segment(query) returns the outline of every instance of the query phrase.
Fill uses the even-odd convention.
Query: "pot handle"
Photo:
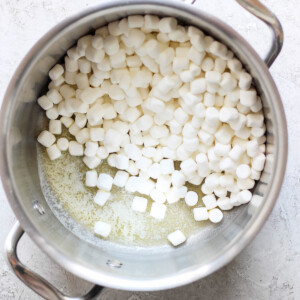
[[[266,7],[258,0],[236,0],[236,2],[256,17],[263,21],[271,30],[273,34],[273,38],[271,47],[269,51],[264,60],[267,66],[270,67],[273,63],[279,54],[282,48],[283,42],[283,30],[280,22],[276,16]],[[187,3],[194,4],[197,0],[183,0]]]
[[[70,297],[65,295],[56,288],[46,280],[39,275],[35,273],[21,263],[18,257],[17,252],[17,247],[20,240],[24,233],[23,229],[17,221],[12,228],[9,233],[6,239],[5,244],[5,250],[6,258],[10,267],[19,279],[38,294],[45,299],[52,300],[84,300],[95,299],[101,292],[103,288],[102,286],[95,285],[88,293],[82,296],[76,297]]]

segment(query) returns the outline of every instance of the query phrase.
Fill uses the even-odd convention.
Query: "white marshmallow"
[[[201,129],[198,133],[199,138],[201,142],[207,145],[211,145],[212,144],[214,140],[214,136],[202,130]]]
[[[179,107],[179,108],[176,109],[174,113],[175,120],[180,124],[182,125],[186,123],[188,119],[188,115],[185,113],[183,109]]]
[[[246,179],[246,178],[250,177],[251,172],[250,167],[246,164],[242,164],[238,166],[236,170],[236,174],[238,178],[242,179]]]
[[[221,79],[221,73],[217,71],[207,71],[205,74],[206,81],[209,83],[218,83],[216,84],[220,83]]]
[[[49,76],[51,80],[55,80],[59,78],[64,72],[64,69],[62,65],[58,64],[56,64],[49,72]]]
[[[56,139],[54,135],[50,132],[46,130],[45,130],[41,132],[38,137],[37,140],[40,144],[47,148],[51,146],[55,141]]]
[[[210,210],[208,213],[209,220],[213,223],[217,223],[221,222],[222,218],[223,220],[223,215],[222,211],[217,208],[213,208],[215,209]]]
[[[163,159],[160,161],[161,173],[164,174],[171,174],[173,173],[175,169],[174,168],[174,161],[171,159]]]
[[[131,46],[135,48],[137,50],[144,42],[146,37],[144,33],[141,31],[137,29],[130,29],[129,32],[128,36],[128,40]]]
[[[83,161],[88,168],[90,169],[94,169],[98,166],[100,165],[101,161],[102,160],[95,156],[93,157],[84,156]]]
[[[247,155],[250,157],[254,157],[258,155],[259,153],[259,146],[256,140],[252,140],[248,142],[247,142],[246,146],[247,150]]]
[[[228,126],[230,125],[225,124],[216,132],[215,137],[217,141],[223,144],[230,144],[232,137],[234,134],[233,130]]]
[[[161,203],[153,202],[151,208],[150,215],[155,218],[160,220],[164,219],[167,207],[163,204]]]
[[[202,200],[206,208],[209,210],[214,208],[218,206],[217,205],[216,199],[214,194],[209,194],[211,195],[207,195],[202,198]]]
[[[102,146],[98,148],[97,151],[96,156],[101,159],[106,159],[108,157],[108,153],[107,152],[103,146]]]
[[[116,36],[120,36],[122,33],[120,26],[120,22],[118,21],[113,22],[109,23],[107,27],[108,27],[108,31],[111,35]]]
[[[95,142],[102,141],[104,140],[104,135],[105,133],[103,128],[100,128],[96,127],[94,128],[90,128],[90,139]]]
[[[219,143],[216,142],[215,144],[214,151],[215,155],[218,156],[227,156],[229,154],[231,146],[229,145],[230,144],[226,145]]]
[[[93,187],[97,186],[97,182],[98,176],[96,170],[90,170],[92,171],[87,171],[86,174],[86,178],[85,185],[89,187]]]
[[[119,151],[121,139],[122,137],[121,133],[113,129],[108,129],[105,134],[104,139],[104,146],[107,152],[111,153],[114,152]]]
[[[50,159],[50,160],[54,160],[60,157],[61,156],[61,152],[59,148],[58,148],[56,144],[54,144],[52,145],[46,149],[48,155]]]
[[[241,90],[240,93],[240,103],[245,106],[250,107],[254,105],[256,103],[257,99],[257,94],[256,90],[252,89],[248,89],[250,90]]]
[[[168,239],[172,244],[172,245],[176,247],[177,246],[185,242],[186,241],[186,237],[184,235],[180,230],[177,230],[168,235]]]
[[[262,114],[258,114],[259,113],[255,114],[248,114],[247,117],[247,126],[249,127],[262,128],[264,123],[264,116]]]
[[[142,158],[142,154],[140,148],[133,144],[126,144],[124,148],[126,155],[131,159],[135,161],[137,161],[141,159]]]
[[[244,153],[245,151],[245,149],[238,145],[235,145],[229,153],[229,157],[235,161],[238,161]]]
[[[264,167],[266,158],[266,156],[262,153],[253,158],[252,163],[252,168],[257,171],[262,171]]]
[[[208,220],[208,212],[206,207],[197,207],[199,208],[194,208],[193,211],[194,219],[197,221],[203,221]]]
[[[142,131],[146,131],[150,129],[153,124],[153,118],[149,115],[144,115],[138,119],[137,122],[137,127]]]
[[[183,161],[182,161],[180,165],[181,171],[187,176],[188,176],[197,170],[197,165],[195,161],[191,158],[188,159]]]
[[[115,176],[113,182],[113,184],[119,187],[125,187],[126,184],[128,180],[129,176],[129,174],[127,172],[123,171],[118,171]]]
[[[135,196],[133,199],[132,205],[132,209],[135,211],[140,212],[145,212],[147,207],[147,204],[148,200],[146,198],[142,197]]]
[[[94,232],[99,235],[103,237],[107,237],[110,234],[111,230],[111,225],[107,223],[100,221],[99,221],[95,223],[94,228]]]
[[[70,126],[69,131],[69,133],[73,135],[74,136],[79,133],[80,129],[75,122],[74,124]]]
[[[159,29],[159,24],[160,20],[158,16],[149,15],[145,15],[144,20],[144,28],[148,31],[158,31]]]
[[[221,77],[220,86],[227,92],[231,92],[229,91],[235,90],[233,89],[237,86],[237,82],[236,80],[230,73],[226,72],[222,74],[222,79]]]
[[[243,73],[240,75],[239,81],[239,85],[240,89],[244,90],[248,90],[251,86],[252,80],[252,78],[250,74],[245,72],[241,72]]]
[[[59,138],[57,141],[57,146],[61,151],[65,151],[68,150],[69,145],[69,141],[65,138]]]
[[[248,190],[244,190],[240,192],[239,192],[237,196],[239,199],[239,201],[243,204],[245,204],[251,201],[252,197],[252,193]]]
[[[89,157],[94,157],[96,155],[98,148],[98,143],[96,142],[90,142],[90,141],[85,144],[85,149],[84,154]]]
[[[144,157],[143,157],[136,162],[136,167],[141,170],[146,172],[152,164],[152,160],[148,158]]]
[[[109,192],[111,190],[113,182],[113,179],[111,175],[103,173],[100,173],[97,182],[97,186],[98,188]]]
[[[144,17],[140,15],[130,15],[132,16],[128,16],[128,27],[131,28],[139,28],[143,27],[144,23]]]
[[[42,109],[47,110],[53,107],[53,103],[48,97],[44,95],[44,96],[39,97],[37,100],[37,101],[39,105]]]
[[[227,172],[234,172],[236,169],[236,165],[234,161],[230,158],[228,157],[224,157],[226,158],[221,159],[220,164],[219,163],[220,170]]]
[[[228,107],[222,107],[220,110],[219,115],[220,121],[225,123],[229,123],[237,120],[239,116],[239,115],[238,111],[234,108]]]
[[[218,207],[223,210],[230,210],[234,207],[233,206],[231,203],[229,198],[227,197],[222,197],[218,199],[217,202]]]
[[[185,197],[185,201],[188,206],[194,206],[196,205],[198,201],[198,197],[197,193],[193,191],[189,191],[189,193],[188,191]]]
[[[190,88],[192,93],[195,94],[200,94],[205,92],[206,90],[206,80],[203,78],[197,78],[199,79],[194,79],[190,84]]]
[[[103,46],[106,54],[107,53],[109,55],[113,55],[117,53],[119,50],[119,44],[118,40],[115,36],[109,35],[104,39]]]
[[[84,128],[80,130],[75,136],[76,139],[78,143],[83,144],[87,142],[89,140],[90,136],[90,132],[89,128]]]
[[[129,160],[128,156],[126,156],[122,154],[118,154],[116,157],[116,168],[118,168],[120,170],[124,170],[128,169],[129,164]]]
[[[163,33],[169,33],[175,30],[177,26],[177,20],[175,18],[169,17],[163,17],[165,18],[161,18],[159,22],[159,31]]]
[[[201,66],[202,70],[205,70],[203,71],[208,72],[212,70],[214,66],[214,62],[212,58],[208,57],[206,57],[202,62]]]
[[[237,187],[241,190],[248,190],[253,188],[255,184],[255,181],[249,178],[245,179],[237,179]]]

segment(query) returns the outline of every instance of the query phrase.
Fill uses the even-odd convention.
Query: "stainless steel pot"
[[[231,28],[217,19],[180,2],[145,1],[137,0],[128,1],[114,0],[91,8],[62,22],[47,33],[30,51],[19,66],[8,87],[2,107],[0,128],[1,140],[1,176],[8,199],[20,223],[15,224],[7,239],[5,247],[8,262],[18,277],[27,285],[46,299],[89,299],[95,296],[101,291],[101,287],[96,285],[86,296],[73,298],[64,295],[44,279],[30,270],[20,262],[16,253],[17,244],[25,230],[35,243],[56,262],[69,271],[89,281],[103,286],[120,289],[146,291],[172,288],[192,282],[210,274],[229,262],[251,241],[261,228],[273,208],[281,186],[285,170],[287,154],[287,127],[281,100],[276,87],[267,67],[271,65],[281,50],[283,35],[279,21],[269,10],[256,0],[237,0],[240,4],[263,21],[272,29],[274,36],[271,50],[264,62],[246,41]],[[41,113],[35,100],[47,83],[47,74],[49,70],[81,36],[111,21],[133,14],[146,14],[165,16],[174,16],[183,23],[195,25],[229,46],[254,77],[263,102],[267,128],[267,162],[260,181],[256,186],[253,200],[246,206],[239,209],[238,215],[219,230],[202,239],[190,239],[184,246],[174,249],[170,247],[145,249],[141,248],[129,248],[125,250],[117,245],[99,247],[81,239],[61,224],[50,209],[41,191],[37,167],[36,137],[39,132],[39,122]]]

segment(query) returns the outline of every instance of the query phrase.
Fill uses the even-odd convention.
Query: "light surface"
[[[299,99],[300,87],[300,39],[299,35],[300,23],[297,15],[300,9],[299,2],[291,0],[284,4],[277,0],[270,0],[265,3],[277,14],[283,25],[285,32],[285,38],[283,50],[271,70],[280,91],[285,108],[290,136],[289,159],[285,181],[278,201],[268,221],[256,238],[231,264],[209,277],[188,286],[169,291],[150,293],[137,293],[120,291],[106,290],[100,299],[180,299],[184,298],[197,299],[211,299],[222,295],[222,299],[296,299],[300,298],[300,279],[298,271],[300,267],[300,242],[299,233],[300,213],[299,195],[300,189],[299,180],[300,176],[299,169],[300,123],[299,119],[300,107]],[[99,1],[86,1],[48,0],[44,2],[7,0],[0,3],[2,14],[0,21],[1,38],[0,51],[0,62],[2,73],[0,80],[0,100],[17,65],[32,45],[46,32],[61,20],[89,6],[99,3]],[[269,33],[266,26],[245,12],[234,2],[225,1],[221,3],[217,0],[198,0],[196,6],[201,7],[205,11],[217,16],[232,26],[248,40],[259,53],[263,55],[267,51]],[[82,293],[89,285],[78,279],[55,265],[38,250],[29,239],[25,238],[20,244],[19,253],[24,262],[54,283],[58,288],[73,293]],[[26,288],[9,270],[0,256],[0,299],[41,299]],[[0,194],[0,240],[2,245],[8,231],[14,222],[14,218],[1,187]]]

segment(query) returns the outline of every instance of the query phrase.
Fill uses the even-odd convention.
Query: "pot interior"
[[[249,45],[231,29],[219,21],[184,4],[174,3],[172,7],[167,4],[154,1],[144,3],[140,2],[120,1],[90,9],[62,23],[47,34],[31,51],[24,60],[14,78],[9,90],[5,114],[2,121],[5,140],[3,145],[11,196],[11,204],[22,225],[39,246],[64,267],[76,274],[90,281],[112,287],[135,290],[151,290],[169,288],[187,283],[211,273],[233,258],[249,241],[258,231],[272,208],[279,191],[284,170],[286,150],[285,121],[280,99],[272,79],[266,67]],[[267,162],[260,181],[256,185],[253,200],[248,204],[235,209],[226,215],[221,225],[210,225],[192,237],[181,247],[173,248],[169,246],[145,247],[130,247],[95,238],[89,231],[65,215],[60,207],[54,207],[53,202],[43,196],[38,170],[36,137],[44,126],[44,114],[36,103],[36,99],[46,90],[48,82],[47,74],[54,64],[65,56],[66,50],[75,44],[78,38],[110,22],[132,14],[153,14],[161,16],[174,16],[184,24],[192,24],[224,43],[235,53],[255,79],[263,103],[267,129]],[[41,214],[35,209],[37,201],[45,213]]]

